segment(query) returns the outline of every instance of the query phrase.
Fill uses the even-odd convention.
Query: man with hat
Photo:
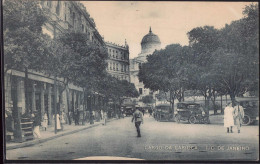
[[[141,137],[140,128],[141,121],[143,124],[143,116],[141,112],[137,106],[136,109],[134,113],[133,114],[132,123],[135,119],[135,126],[137,130],[137,135],[138,133],[137,137]]]

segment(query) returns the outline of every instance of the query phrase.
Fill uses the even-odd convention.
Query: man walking
[[[135,111],[133,114],[132,123],[135,119],[135,126],[137,130],[137,135],[138,133],[137,137],[141,137],[140,128],[141,121],[143,124],[143,116],[139,109],[137,107]]]
[[[237,127],[238,133],[240,133],[240,130],[244,116],[244,110],[242,106],[238,104],[240,103],[238,102],[236,102],[236,106],[234,108],[234,123]]]

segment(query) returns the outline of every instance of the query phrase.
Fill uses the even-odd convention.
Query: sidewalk
[[[50,127],[45,131],[40,128],[41,138],[37,138],[33,140],[20,143],[10,142],[6,143],[6,150],[8,150],[25,147],[41,143],[63,136],[78,132],[86,129],[98,126],[102,124],[102,122],[96,122],[93,124],[86,123],[85,125],[79,125],[75,126],[74,124],[70,125],[67,124],[63,125],[63,129],[62,131],[58,131],[55,135],[54,131],[54,127]],[[114,118],[110,119],[106,121],[108,122],[112,121],[117,119]]]

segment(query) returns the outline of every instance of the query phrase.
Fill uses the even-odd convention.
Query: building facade
[[[38,111],[42,118],[45,112],[48,116],[48,125],[53,125],[54,104],[54,77],[46,75],[42,73],[31,70],[29,70],[28,75],[28,85],[26,86],[28,89],[29,101],[28,108],[30,109],[25,109],[25,73],[17,70],[9,70],[5,75],[4,79],[5,85],[5,105],[6,111],[12,111],[13,105],[13,95],[17,95],[18,109],[21,116],[26,113],[26,110],[34,111]],[[44,33],[54,38],[60,33],[68,31],[71,31],[87,33],[90,40],[100,46],[105,46],[105,43],[96,28],[95,23],[86,10],[86,9],[80,2],[72,1],[41,1],[40,4],[44,12],[48,13],[50,18],[47,22],[42,28]],[[82,88],[70,84],[62,93],[58,91],[62,88],[58,86],[57,98],[57,102],[59,102],[59,98],[61,98],[61,110],[68,116],[69,112],[74,112],[74,110],[83,110],[82,107],[84,96]],[[61,78],[56,79],[58,82],[64,80]]]
[[[112,76],[120,80],[127,80],[129,83],[130,81],[129,62],[129,48],[126,42],[125,41],[125,46],[121,46],[113,43],[107,42],[106,41],[106,46],[108,53],[107,68],[107,72]]]
[[[150,28],[149,33],[143,37],[142,41],[141,42],[141,52],[136,58],[130,59],[130,74],[131,82],[135,84],[136,89],[138,90],[140,95],[138,99],[139,100],[138,104],[142,106],[143,106],[142,102],[140,102],[141,98],[147,95],[152,94],[154,94],[147,88],[145,88],[143,83],[139,81],[138,74],[140,65],[145,62],[147,61],[146,56],[152,54],[155,50],[159,50],[161,48],[161,44],[160,40],[158,36],[152,32],[151,27]]]
[[[51,36],[52,37],[54,37],[55,33],[61,33],[65,31],[72,31],[86,33],[88,36],[89,40],[99,45],[105,45],[103,39],[97,30],[96,27],[95,23],[93,18],[91,18],[84,5],[77,1],[41,1],[41,5],[44,11],[49,14],[49,16],[51,20],[48,21],[43,28],[43,32]]]

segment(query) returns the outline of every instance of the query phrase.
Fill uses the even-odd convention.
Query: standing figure
[[[60,130],[61,129],[60,118],[59,114],[57,112],[56,117],[56,124],[57,130]],[[55,115],[53,115],[53,118],[55,124]]]
[[[91,111],[90,114],[90,124],[94,124],[94,116],[93,112],[95,111]]]
[[[74,114],[75,125],[79,125],[79,109],[77,108]]]
[[[102,125],[106,125],[107,115],[106,111],[102,110],[101,111],[102,123],[103,121]]]
[[[46,112],[45,111],[43,118],[42,126],[45,130],[46,131],[48,124],[48,117]]]
[[[57,121],[57,130],[61,130],[60,116],[57,112],[57,117],[56,115],[57,119],[56,117]]]
[[[72,117],[71,119],[72,115],[71,111],[68,112],[68,118],[67,116],[68,120],[70,126],[71,125],[71,121]]]
[[[149,115],[149,117],[152,116],[152,109],[150,108],[148,109]]]
[[[233,116],[234,108],[232,107],[232,103],[229,103],[224,110],[224,127],[228,128],[227,129],[227,133],[230,133],[228,132],[232,133],[232,126],[234,126],[234,120]]]
[[[243,121],[244,115],[244,110],[242,106],[238,104],[240,103],[238,102],[236,102],[236,106],[234,108],[234,123],[237,127],[238,133],[240,133],[240,129]]]
[[[39,116],[38,112],[36,112],[32,114],[33,124],[34,128],[33,129],[33,134],[35,138],[41,138],[40,131],[39,126],[40,128],[41,120]]]
[[[138,108],[136,108],[135,112],[133,114],[132,123],[135,119],[135,125],[137,132],[138,136],[137,134],[137,137],[141,137],[140,127],[141,121],[143,124],[143,116],[141,112],[140,112]]]

